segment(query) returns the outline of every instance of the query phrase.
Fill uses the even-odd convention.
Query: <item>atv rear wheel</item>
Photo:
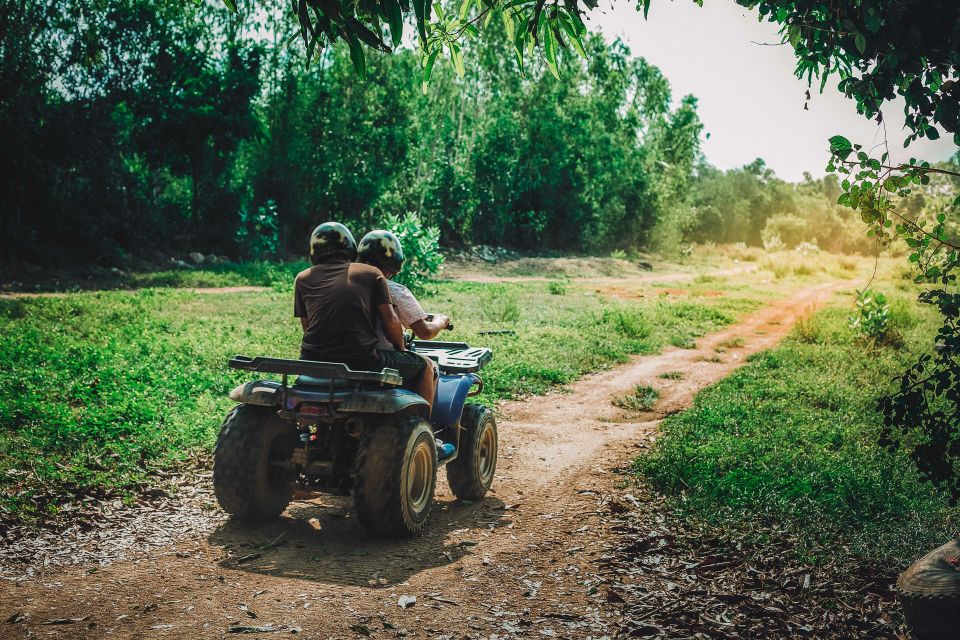
[[[218,502],[225,511],[239,518],[254,520],[273,518],[282,513],[291,500],[293,492],[293,475],[289,465],[292,454],[297,442],[296,433],[292,426],[278,416],[274,408],[254,405],[239,405],[230,412],[224,421],[214,450],[213,485]]]
[[[418,534],[423,528],[432,507],[436,483],[437,456],[435,438],[430,425],[420,417],[403,416],[379,426],[360,441],[356,459],[354,487],[354,502],[360,522],[369,530],[377,535],[395,537],[408,537]]]
[[[460,447],[457,458],[447,465],[447,481],[454,495],[461,500],[477,501],[483,498],[492,484],[496,468],[498,448],[498,436],[495,420],[490,410],[483,405],[469,404],[464,407],[461,423]]]

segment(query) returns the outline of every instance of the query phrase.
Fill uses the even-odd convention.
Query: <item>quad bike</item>
[[[352,493],[359,522],[376,535],[400,537],[415,535],[423,529],[433,503],[438,467],[446,466],[448,483],[457,499],[479,501],[490,488],[496,467],[498,447],[496,422],[490,410],[481,404],[465,404],[467,398],[479,394],[484,386],[478,372],[493,357],[490,348],[471,348],[463,342],[409,341],[412,349],[436,361],[440,374],[431,419],[425,398],[400,387],[401,379],[397,370],[354,371],[341,363],[239,356],[228,361],[231,368],[281,375],[281,380],[258,380],[237,386],[229,397],[239,403],[225,418],[214,451],[213,482],[217,499],[223,509],[237,518],[255,520],[277,517],[289,504],[296,488],[342,494]]]

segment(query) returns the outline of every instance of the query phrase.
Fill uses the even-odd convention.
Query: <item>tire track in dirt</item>
[[[0,630],[0,637],[25,637],[30,629],[57,637],[226,638],[228,625],[286,625],[302,629],[304,637],[450,638],[531,637],[594,638],[613,635],[616,623],[598,567],[613,513],[624,507],[609,496],[620,482],[614,468],[628,462],[653,441],[660,419],[691,404],[694,393],[732,373],[751,354],[774,346],[800,317],[827,302],[834,292],[853,283],[832,283],[812,287],[745,317],[742,321],[700,339],[695,350],[670,349],[582,379],[563,392],[506,403],[500,407],[501,458],[493,493],[483,501],[468,505],[456,504],[444,486],[424,536],[410,541],[383,541],[364,534],[350,512],[349,498],[328,497],[295,503],[279,521],[252,527],[216,518],[210,535],[185,535],[178,544],[155,549],[139,558],[102,567],[81,566],[47,571],[38,566],[36,575],[0,583],[3,618],[20,611],[30,617]],[[659,388],[662,397],[652,412],[630,416],[610,403],[638,383]],[[77,618],[92,616],[71,626],[36,626],[46,618]],[[405,610],[397,605],[400,595],[416,595],[417,604]],[[669,371],[682,371],[682,379],[667,380],[656,377]],[[105,535],[137,535],[135,531]]]

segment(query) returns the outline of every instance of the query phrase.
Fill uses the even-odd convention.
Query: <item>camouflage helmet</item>
[[[326,261],[332,257],[341,257],[346,260],[352,261],[356,257],[357,247],[356,242],[352,234],[343,224],[336,222],[326,222],[316,227],[311,235],[309,246],[311,263],[315,265]]]
[[[398,239],[392,232],[385,230],[373,230],[366,234],[360,241],[357,256],[358,261],[378,267],[388,269],[394,272],[400,272],[404,259],[402,245]]]

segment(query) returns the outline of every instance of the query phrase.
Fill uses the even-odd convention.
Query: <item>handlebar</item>
[[[444,330],[451,331],[454,329],[454,325],[452,321],[448,323]],[[427,321],[432,321],[434,318],[434,314],[428,314],[427,317]]]

